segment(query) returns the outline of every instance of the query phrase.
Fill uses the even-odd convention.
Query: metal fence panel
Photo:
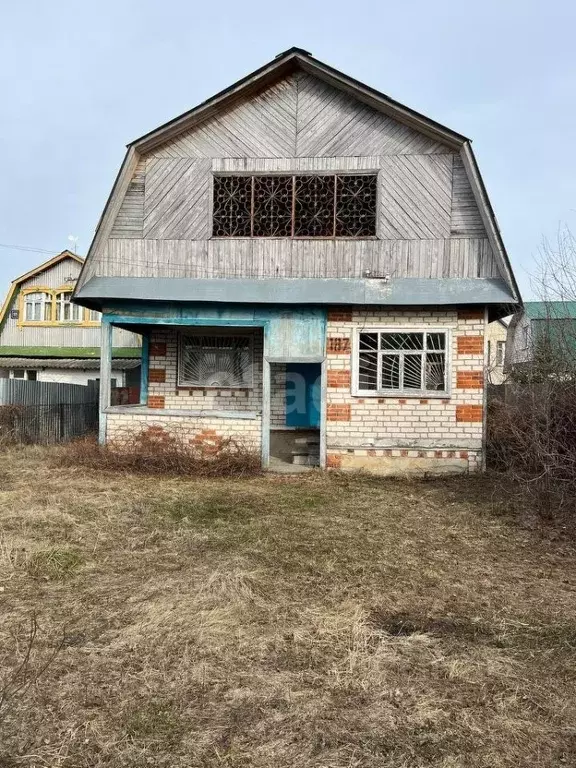
[[[66,404],[94,402],[97,398],[97,386],[91,385],[86,386],[73,384],[51,382],[31,381],[16,379],[0,379],[0,406],[16,404],[27,405],[42,405],[68,403]]]
[[[97,432],[99,413],[98,402],[98,386],[95,382],[87,386],[47,382],[1,379],[0,384],[0,443],[29,443],[47,444],[65,442],[78,437]]]
[[[99,409],[97,403],[62,403],[47,405],[20,405],[0,406],[0,445],[8,443],[47,444],[66,442],[85,435],[96,434],[98,427]]]

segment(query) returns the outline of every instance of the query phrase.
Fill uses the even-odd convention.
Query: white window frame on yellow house
[[[71,296],[74,287],[66,285],[55,288],[50,288],[43,286],[32,286],[21,290],[19,296],[18,326],[29,327],[59,327],[63,326],[84,327],[98,327],[101,323],[100,319],[94,319],[95,313],[91,310],[72,304],[64,299],[65,295]],[[43,307],[49,306],[49,311],[44,310],[43,315],[49,315],[49,319],[39,320],[30,320],[26,319],[27,296],[34,294],[43,294],[45,298],[42,303]],[[68,312],[66,311],[67,306],[71,319],[59,319]]]

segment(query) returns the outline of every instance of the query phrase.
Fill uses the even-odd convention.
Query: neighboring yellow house
[[[505,351],[508,328],[508,322],[503,319],[499,319],[488,324],[487,329],[487,357],[488,379],[489,383],[496,385],[502,384],[505,380],[504,373],[504,367]]]
[[[100,375],[101,318],[98,311],[84,308],[72,303],[71,297],[84,260],[72,252],[66,250],[14,280],[4,303],[0,308],[0,379],[18,379],[86,385],[89,381],[98,379]],[[138,386],[141,350],[139,337],[128,331],[116,328],[114,340],[112,379],[119,386]]]

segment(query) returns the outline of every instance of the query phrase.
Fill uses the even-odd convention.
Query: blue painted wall
[[[319,361],[325,357],[326,309],[319,307],[281,305],[277,307],[237,304],[224,307],[220,304],[196,303],[126,302],[111,303],[104,308],[104,316],[107,321],[127,327],[158,325],[233,327],[262,327],[264,331],[264,355],[268,360]]]

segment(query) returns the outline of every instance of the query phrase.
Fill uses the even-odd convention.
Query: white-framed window
[[[356,334],[354,356],[354,394],[366,396],[374,395],[447,396],[449,389],[449,364],[448,351],[450,347],[449,331],[441,329],[400,329],[388,328],[360,329]]]
[[[37,381],[37,371],[30,369],[11,369],[9,372],[9,379],[20,379],[32,381]]]
[[[496,354],[495,363],[497,366],[501,366],[504,364],[505,348],[505,341],[497,341],[496,346]]]
[[[178,382],[180,386],[230,388],[251,388],[253,384],[253,336],[244,334],[188,334],[182,333],[180,337],[179,353]]]
[[[93,323],[97,323],[101,322],[101,314],[100,312],[96,310],[90,309],[91,310],[86,310],[88,314],[87,318],[89,322]]]
[[[83,316],[83,308],[80,306],[72,303],[71,300],[72,293],[69,291],[64,291],[56,294],[56,322],[82,322]]]
[[[530,342],[530,327],[531,326],[527,325],[522,328],[522,333],[523,345],[524,349],[528,349]]]
[[[44,292],[30,292],[25,295],[24,308],[25,321],[30,322],[49,322],[52,318],[52,302],[53,298],[52,294]]]

